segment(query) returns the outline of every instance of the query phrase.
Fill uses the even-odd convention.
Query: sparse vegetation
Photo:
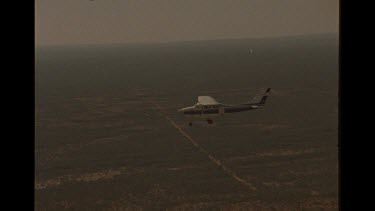
[[[308,38],[285,38],[281,39],[214,41],[205,43],[203,50],[201,43],[184,43],[120,46],[113,48],[96,47],[55,49],[38,49],[36,56],[36,179],[35,184],[36,210],[234,210],[338,210],[338,151],[337,147],[338,59],[337,38],[333,34]],[[176,110],[195,101],[198,95],[208,94],[223,102],[241,103],[243,99],[252,98],[259,88],[271,87],[275,90],[263,110],[227,115],[210,127],[204,122],[188,126],[188,122]],[[167,112],[169,117],[207,151],[240,177],[254,185],[257,190],[250,190],[228,175],[195,147],[151,104],[145,103],[150,100],[157,102]],[[254,48],[254,55],[249,56],[247,46]]]

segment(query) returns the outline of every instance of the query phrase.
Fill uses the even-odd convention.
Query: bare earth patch
[[[78,175],[66,175],[58,177],[53,179],[49,179],[44,181],[36,181],[35,184],[35,189],[38,190],[57,186],[62,185],[67,183],[78,182],[92,182],[100,180],[108,180],[112,179],[116,176],[123,174],[125,174],[127,169],[126,167],[121,167],[121,168],[113,170],[111,169],[97,172]]]
[[[302,150],[276,150],[265,152],[260,153],[256,153],[257,156],[283,156],[298,155],[312,153],[316,151],[313,149],[304,149]]]

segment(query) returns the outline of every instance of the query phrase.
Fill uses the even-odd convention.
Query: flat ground
[[[36,51],[36,76],[35,205],[37,210],[267,210],[338,210],[338,82],[338,48],[336,35],[323,35],[290,38],[191,42],[181,43],[113,46],[44,47]],[[265,109],[225,115],[217,120],[213,126],[199,121],[189,127],[186,120],[177,110],[195,103],[198,95],[211,95],[220,102],[236,104],[248,101],[262,88],[273,87]],[[248,53],[251,47],[253,54]]]

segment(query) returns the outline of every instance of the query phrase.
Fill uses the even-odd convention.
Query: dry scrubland
[[[338,65],[338,42],[335,35],[323,35],[273,39],[209,41],[163,44],[110,46],[46,47],[36,51],[36,81],[35,204],[36,210],[276,210],[338,210],[338,153],[337,144],[338,110],[337,85]],[[216,121],[213,126],[199,121],[190,128],[184,118],[175,110],[194,103],[198,95],[210,95],[225,103],[241,103],[252,98],[260,88],[269,86],[274,89],[264,109],[227,115]],[[254,187],[250,188],[234,178],[231,172]],[[182,131],[199,145],[195,147]],[[253,56],[248,53],[248,48],[253,48]]]

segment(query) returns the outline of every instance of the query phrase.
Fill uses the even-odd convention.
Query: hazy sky
[[[35,0],[35,21],[36,45],[60,44],[117,43],[142,42],[161,42],[191,40],[204,40],[229,38],[264,37],[300,34],[325,33],[338,32],[339,18],[339,0],[92,0]]]

